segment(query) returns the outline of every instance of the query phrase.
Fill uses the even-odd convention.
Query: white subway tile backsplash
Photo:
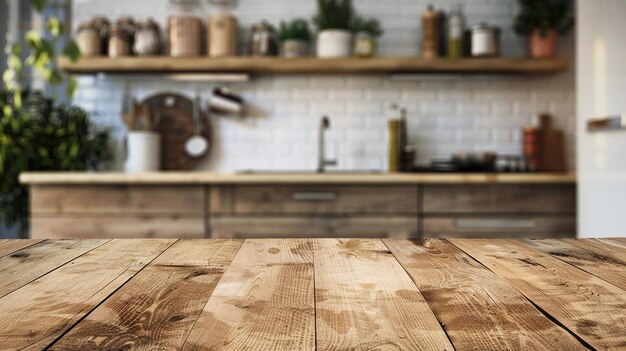
[[[393,81],[386,75],[314,75],[256,76],[246,83],[227,83],[223,85],[243,95],[247,103],[246,117],[240,119],[212,116],[213,138],[211,155],[197,168],[204,170],[229,171],[241,169],[266,169],[310,170],[316,168],[317,146],[317,132],[321,115],[328,115],[332,121],[327,140],[329,156],[339,161],[338,169],[387,169],[387,120],[400,114],[389,109],[392,102],[397,102],[408,109],[409,141],[417,147],[418,161],[425,162],[434,157],[445,157],[460,150],[495,151],[505,154],[519,154],[521,150],[521,128],[533,122],[538,113],[546,111],[554,114],[554,126],[565,129],[569,167],[574,170],[575,128],[574,73],[572,68],[565,73],[539,77],[474,78],[450,80]],[[379,54],[389,56],[418,56],[421,37],[420,13],[432,2],[438,9],[448,9],[460,2],[464,5],[468,26],[482,21],[501,26],[502,51],[505,56],[525,56],[525,41],[512,31],[512,19],[518,7],[516,0],[398,0],[383,2],[379,0],[353,0],[360,14],[379,18],[385,31],[379,43]],[[96,111],[98,123],[111,128],[117,138],[126,131],[120,119],[122,92],[128,82],[134,96],[141,98],[163,91],[175,91],[192,97],[198,90],[206,99],[214,84],[164,81],[153,78],[120,78],[101,75],[97,77],[79,77],[80,88],[74,101],[90,111]],[[311,18],[315,9],[315,0],[239,0],[235,11],[241,27],[240,46],[245,50],[251,25],[264,19],[274,24],[296,17]],[[103,15],[113,18],[122,15],[130,15],[142,20],[151,16],[163,26],[168,16],[168,0],[82,0],[73,2],[73,27],[95,15]],[[559,46],[561,55],[572,57],[574,50],[573,38],[564,38]]]

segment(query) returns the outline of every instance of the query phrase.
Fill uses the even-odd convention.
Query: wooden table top
[[[236,240],[137,240],[0,240],[0,349],[103,350],[316,350],[545,350],[626,349],[626,239],[507,240],[429,239],[258,239]]]

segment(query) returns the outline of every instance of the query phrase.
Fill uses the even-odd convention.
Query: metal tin
[[[471,27],[471,55],[475,57],[495,57],[500,55],[500,28],[490,26],[485,23],[481,23]]]

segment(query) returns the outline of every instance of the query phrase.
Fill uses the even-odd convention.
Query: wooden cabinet
[[[129,184],[90,185],[37,185],[31,187],[31,230],[33,238],[190,238],[216,237],[223,238],[256,237],[534,237],[574,237],[576,232],[575,186],[571,184],[487,184],[465,185],[453,184],[353,185],[319,184],[300,185],[275,183],[270,185],[259,184],[175,185],[157,184],[151,185]]]
[[[574,185],[561,184],[553,185],[536,184],[526,185],[424,185],[422,189],[420,220],[422,224],[421,235],[425,237],[500,237],[523,238],[560,237],[574,237],[576,232],[576,194]]]

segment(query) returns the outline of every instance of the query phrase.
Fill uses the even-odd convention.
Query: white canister
[[[159,134],[154,132],[140,131],[133,132],[129,132],[127,139],[127,157],[125,165],[125,171],[130,173],[137,172],[159,171],[161,167],[161,139]]]
[[[317,38],[317,56],[329,58],[332,57],[347,57],[351,56],[352,48],[352,33],[346,30],[323,30],[318,33]]]
[[[481,24],[473,26],[471,29],[471,55],[474,57],[497,57],[500,53],[500,31],[498,27],[492,27],[482,22]]]

